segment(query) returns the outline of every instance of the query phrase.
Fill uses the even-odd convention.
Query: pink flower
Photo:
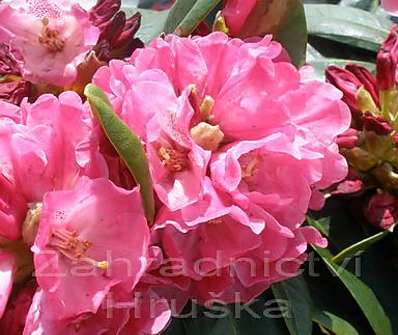
[[[381,4],[385,10],[386,10],[391,14],[395,16],[396,15],[398,15],[398,1],[396,0],[381,0]]]
[[[26,324],[23,335],[32,335],[37,333],[49,335],[67,335],[76,333],[77,328],[79,335],[106,334],[114,334],[127,335],[131,334],[144,335],[155,335],[161,333],[170,321],[171,313],[169,306],[166,300],[160,297],[150,289],[138,288],[134,294],[129,294],[119,289],[113,289],[106,297],[102,306],[95,314],[91,313],[87,313],[71,319],[60,319],[59,317],[51,307],[52,304],[51,297],[41,290],[37,291],[34,297],[33,302],[29,311]]]
[[[6,308],[9,297],[10,296],[17,267],[16,264],[16,259],[14,255],[8,252],[1,250],[0,253],[0,320],[3,315]]]
[[[132,291],[147,267],[146,257],[149,240],[149,232],[141,204],[140,194],[137,188],[131,191],[118,188],[105,179],[90,180],[83,177],[72,191],[48,192],[44,199],[39,228],[33,249],[37,280],[39,285],[53,301],[52,308],[59,317],[67,318],[76,316],[82,313],[96,313],[111,288],[117,285],[128,292]]]
[[[299,226],[303,221],[313,195],[313,190],[317,188],[316,184],[322,184],[321,189],[340,180],[346,175],[347,170],[346,163],[338,154],[336,149],[319,148],[318,152],[308,146],[308,150],[297,145],[290,143],[288,136],[274,135],[257,141],[244,141],[229,145],[215,155],[211,164],[212,179],[215,186],[231,194],[237,203],[243,208],[247,208],[250,204],[255,203],[263,208],[286,226],[291,228]],[[334,171],[328,171],[327,165],[329,160],[328,155],[336,164]]]
[[[107,170],[103,159],[99,152],[97,141],[93,134],[88,112],[83,106],[80,98],[74,92],[62,93],[58,99],[50,95],[43,95],[33,104],[24,102],[20,109],[12,105],[0,104],[0,150],[1,154],[0,179],[5,191],[1,194],[2,202],[0,209],[0,214],[3,218],[0,230],[2,235],[7,229],[6,239],[18,239],[21,233],[20,229],[22,222],[25,217],[28,204],[40,203],[45,193],[49,191],[67,189],[72,187],[80,176],[85,175],[93,178],[107,176]]]
[[[96,44],[99,34],[99,30],[90,23],[89,16],[78,4],[72,4],[66,1],[59,3],[49,0],[33,0],[26,2],[13,1],[0,6],[0,41],[9,43],[20,53],[23,63],[23,77],[35,83],[44,83],[59,86],[70,84],[75,78],[77,72],[76,68],[83,60],[87,52]]]

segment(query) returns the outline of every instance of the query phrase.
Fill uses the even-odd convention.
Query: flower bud
[[[344,68],[350,72],[355,75],[357,79],[361,82],[365,90],[370,93],[371,96],[373,100],[376,104],[378,106],[380,105],[379,98],[378,90],[377,88],[376,77],[364,67],[356,64],[349,64]]]
[[[98,27],[100,27],[105,24],[120,10],[121,4],[121,0],[98,0],[95,6],[90,9],[89,13],[91,22]]]
[[[353,148],[358,145],[359,135],[359,131],[355,129],[351,128],[350,128],[342,134],[337,137],[336,142],[340,148],[344,148],[349,149]]]
[[[342,100],[349,106],[351,110],[357,111],[359,109],[358,102],[358,93],[360,89],[363,85],[359,79],[355,75],[349,71],[333,65],[326,68],[326,77],[327,81],[342,91],[344,95]]]
[[[395,223],[398,217],[398,199],[389,193],[384,192],[382,193],[377,193],[371,198],[364,211],[366,217],[369,222],[373,225],[381,229],[386,230],[392,227]]]
[[[144,47],[143,43],[137,38],[133,38],[140,26],[141,22],[141,14],[137,12],[137,13],[128,19],[126,19],[126,15],[123,11],[119,11],[120,7],[120,1],[110,0],[99,0],[96,6],[91,10],[90,15],[91,20],[101,31],[97,44],[94,48],[97,58],[101,61],[109,62],[112,59],[121,59],[129,57],[135,49]]]
[[[394,88],[396,84],[396,72],[398,56],[398,33],[397,28],[395,25],[391,30],[387,38],[382,45],[378,53],[377,58],[377,86],[380,91],[386,91]]]
[[[0,76],[10,75],[16,75],[20,74],[20,67],[17,61],[13,55],[9,46],[3,43],[0,43]]]
[[[377,134],[380,135],[386,135],[390,134],[393,130],[391,126],[383,117],[379,116],[375,116],[368,112],[364,114],[363,119],[363,123],[364,129],[368,130],[369,131],[373,131]]]
[[[19,80],[3,82],[0,82],[0,99],[13,104],[18,105],[20,104],[24,97],[30,96],[32,85],[28,82],[21,79]]]

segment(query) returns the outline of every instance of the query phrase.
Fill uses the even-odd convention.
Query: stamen
[[[214,106],[215,102],[215,100],[210,96],[206,95],[203,100],[200,106],[200,113],[203,121],[211,121],[213,117],[212,114],[212,110]]]
[[[57,229],[52,232],[52,234],[49,245],[50,246],[58,250],[58,252],[75,263],[78,262],[84,262],[89,264],[101,270],[107,270],[109,267],[109,262],[105,261],[97,261],[91,258],[86,256],[86,253],[93,245],[92,241],[82,240],[79,238],[79,234],[75,231],[71,231],[64,229]]]
[[[163,165],[171,172],[180,172],[186,170],[188,167],[189,162],[188,159],[187,154],[174,149],[170,148],[161,147],[158,151],[161,160]]]
[[[213,126],[205,122],[201,122],[192,128],[190,132],[191,136],[195,143],[202,147],[203,149],[213,151],[217,150],[219,146],[222,142],[224,138],[224,134],[218,125]]]
[[[262,159],[259,155],[254,157],[244,157],[242,161],[240,161],[241,165],[242,177],[242,179],[248,183],[252,182],[253,181],[253,177],[258,173],[259,169],[259,164],[261,163]]]
[[[40,43],[41,44],[51,52],[53,53],[62,52],[65,46],[65,41],[61,39],[60,34],[57,30],[52,29],[48,27],[49,23],[49,19],[47,18],[43,18],[42,20],[43,26],[41,34],[38,39]]]

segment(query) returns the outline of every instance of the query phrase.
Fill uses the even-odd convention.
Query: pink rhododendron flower
[[[104,334],[115,334],[128,335],[132,334],[143,335],[155,335],[160,333],[168,325],[171,315],[170,309],[165,299],[163,299],[150,290],[142,289],[137,289],[134,294],[128,294],[115,288],[106,297],[104,303],[99,310],[95,314],[89,313],[70,319],[60,319],[51,307],[52,302],[49,296],[39,289],[35,295],[28,315],[26,324],[23,335],[43,334],[50,335],[68,335],[77,334],[81,335]]]
[[[225,6],[222,11],[222,15],[224,16],[229,32],[233,36],[238,36],[243,28],[246,22],[249,18],[251,13],[256,6],[257,0],[225,0]]]
[[[31,0],[26,2],[12,1],[0,5],[0,42],[8,42],[18,51],[22,58],[24,78],[36,83],[43,83],[61,86],[72,83],[76,76],[76,68],[83,60],[87,52],[96,44],[100,31],[90,22],[88,14],[76,3],[70,3],[69,1],[57,2],[49,0]]]
[[[0,320],[4,313],[12,289],[14,277],[16,272],[16,259],[14,255],[6,251],[0,250]]]
[[[53,301],[51,308],[61,317],[67,318],[76,316],[82,313],[96,313],[103,300],[113,286],[118,285],[128,292],[134,288],[145,270],[147,263],[146,258],[149,239],[149,231],[142,207],[139,189],[129,191],[118,188],[106,179],[89,180],[88,178],[82,178],[71,191],[48,192],[45,196],[36,240],[33,249],[37,280],[39,285]]]
[[[381,0],[381,3],[384,9],[391,13],[393,16],[398,15],[398,1],[396,0]]]
[[[88,118],[89,114],[82,104],[80,97],[74,93],[69,92],[61,94],[59,98],[49,95],[43,95],[33,104],[24,102],[20,109],[12,105],[0,104],[0,149],[1,155],[0,162],[1,184],[4,188],[1,194],[2,204],[0,208],[2,219],[0,233],[8,232],[3,236],[12,240],[19,238],[21,233],[20,227],[25,216],[28,204],[40,203],[44,195],[47,191],[66,189],[72,187],[80,176],[85,175],[93,178],[107,176],[107,170],[103,159],[99,152],[97,141],[93,134],[91,122]]]

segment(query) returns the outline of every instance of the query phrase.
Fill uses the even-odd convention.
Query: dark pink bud
[[[336,142],[340,148],[350,149],[358,145],[359,132],[358,130],[351,128],[350,128],[342,134],[337,137]]]
[[[368,112],[366,112],[363,117],[363,125],[364,129],[371,131],[374,131],[376,134],[381,135],[386,135],[390,134],[393,130],[392,126],[382,117],[380,116],[375,116]]]
[[[17,61],[13,55],[9,46],[5,44],[1,43],[0,44],[0,76],[8,75],[9,74],[13,74],[15,75],[20,74],[20,67]]]
[[[364,210],[365,215],[369,222],[378,228],[386,230],[392,227],[396,221],[398,217],[398,203],[397,199],[392,195],[388,193],[376,193],[370,200],[367,206]]]
[[[356,76],[358,80],[362,83],[363,87],[368,91],[377,105],[380,106],[379,100],[379,96],[376,81],[376,77],[368,70],[364,67],[356,64],[347,64],[346,69]]]
[[[107,23],[119,10],[121,6],[121,0],[98,0],[96,5],[89,11],[90,19],[93,24],[99,27],[100,26]]]
[[[126,20],[126,16],[124,12],[118,12],[103,28],[100,35],[99,40],[108,40],[112,45],[112,41],[118,38],[123,31],[125,26]]]
[[[359,90],[363,85],[359,79],[355,75],[349,71],[333,65],[326,68],[326,77],[327,81],[342,91],[344,95],[343,99],[348,105],[352,110],[358,110],[358,102],[357,95]]]
[[[382,45],[377,56],[377,85],[379,90],[382,91],[389,90],[395,87],[396,82],[395,80],[396,72],[398,57],[398,35],[397,26],[394,26],[391,30],[387,38]]]
[[[0,100],[6,101],[15,105],[19,105],[24,97],[29,97],[31,92],[31,84],[23,80],[15,80],[17,81],[0,82]]]

